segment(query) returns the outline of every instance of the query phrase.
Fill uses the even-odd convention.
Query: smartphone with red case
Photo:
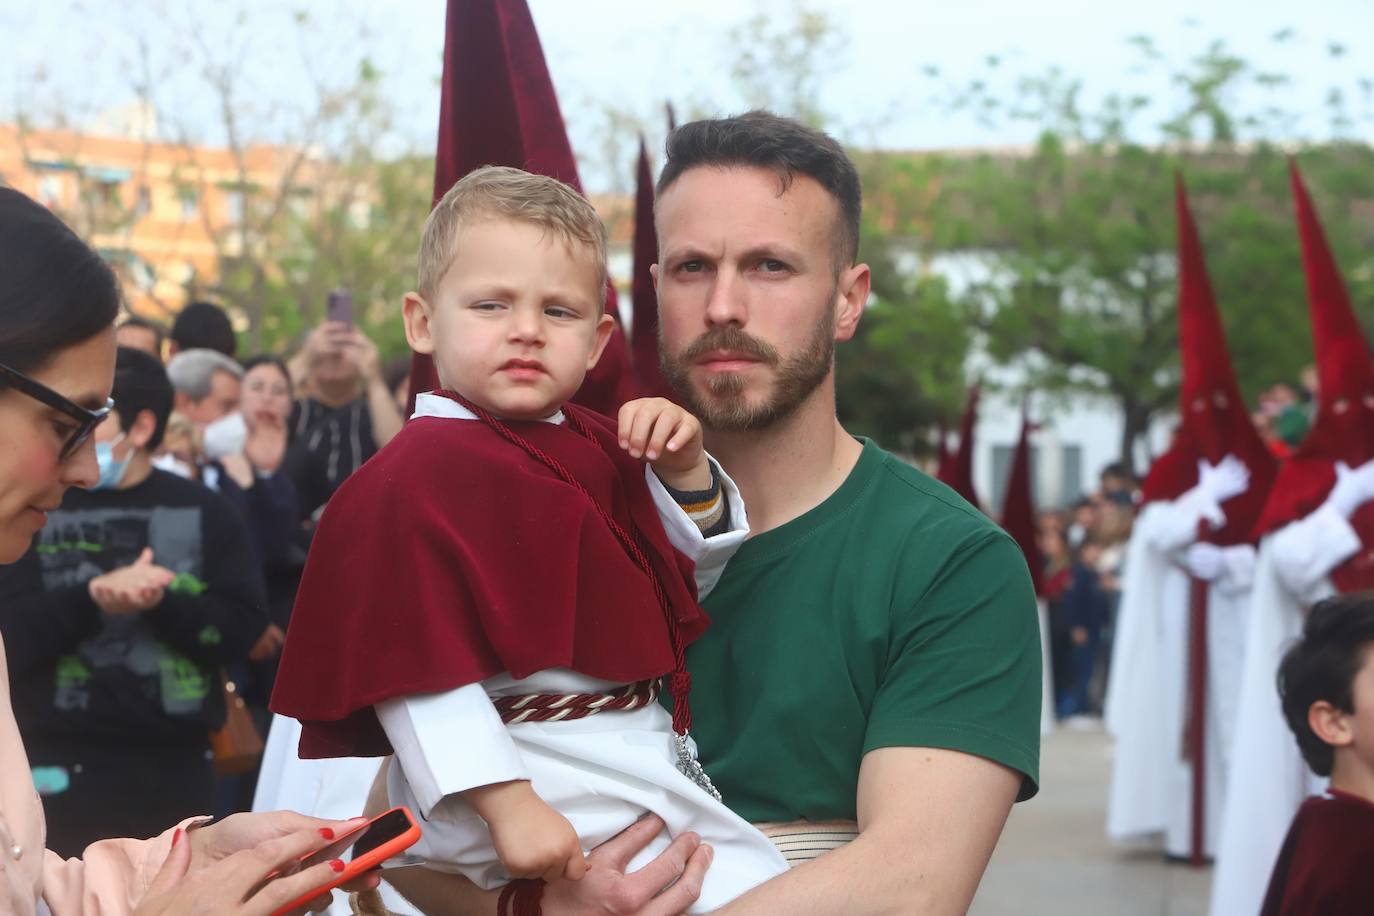
[[[345,863],[344,871],[333,873],[327,881],[274,912],[273,916],[282,916],[337,886],[380,866],[417,842],[421,835],[420,828],[407,808],[396,807],[339,837],[333,843],[301,859],[291,872],[295,873],[320,863],[338,859]]]

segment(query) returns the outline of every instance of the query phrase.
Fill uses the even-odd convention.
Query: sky
[[[1374,76],[1374,66],[1360,64],[1374,47],[1374,4],[1364,0],[1320,0],[1304,5],[1233,0],[1153,0],[1149,3],[1072,0],[962,0],[956,3],[922,0],[808,0],[807,8],[825,12],[834,25],[834,43],[814,66],[829,127],[855,146],[908,149],[1016,145],[1034,140],[1034,130],[1024,125],[988,127],[931,99],[948,100],[951,88],[983,74],[991,54],[1003,61],[993,77],[1008,86],[1015,75],[1056,66],[1081,79],[1089,102],[1112,92],[1142,92],[1167,102],[1179,96],[1165,81],[1135,69],[1127,37],[1150,34],[1168,62],[1181,64],[1218,39],[1255,65],[1295,76],[1294,84],[1277,92],[1279,102],[1304,115],[1294,131],[1317,138],[1325,131],[1322,99],[1327,88]],[[248,123],[257,115],[263,132],[290,131],[292,109],[311,80],[344,79],[364,52],[381,71],[396,117],[393,141],[398,148],[428,149],[434,144],[444,13],[443,0],[303,0],[299,3],[130,0],[117,4],[75,0],[0,0],[0,120],[24,110],[89,125],[101,111],[133,100],[130,85],[141,70],[138,37],[146,38],[160,107],[172,109],[212,139],[220,124],[197,67],[178,59],[177,47],[199,41],[217,59],[234,61]],[[795,0],[658,0],[529,0],[574,144],[586,164],[604,142],[607,105],[642,119],[659,143],[662,102],[724,113],[745,107],[731,77],[731,30],[756,13],[782,25],[795,20]],[[290,24],[297,8],[308,12],[309,24],[298,37]],[[585,181],[593,191],[614,181],[594,168]],[[1295,37],[1279,45],[1271,36],[1291,28]],[[1349,47],[1336,59],[1328,51],[1333,41]],[[1359,134],[1374,139],[1374,126],[1362,125]]]

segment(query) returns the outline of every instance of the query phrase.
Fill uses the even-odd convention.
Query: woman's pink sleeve
[[[81,858],[65,860],[45,849],[42,880],[43,898],[53,916],[111,916],[115,914],[131,914],[142,898],[167,857],[176,829],[185,831],[188,826],[203,822],[205,818],[191,818],[149,840],[114,839],[97,842],[86,848]]]

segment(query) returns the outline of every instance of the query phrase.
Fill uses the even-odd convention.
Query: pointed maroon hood
[[[1028,409],[1023,408],[1023,421],[1020,436],[1011,461],[1002,513],[1001,526],[1015,540],[1025,556],[1036,594],[1043,595],[1043,576],[1044,562],[1038,539],[1038,526],[1033,496],[1029,436],[1034,427],[1030,420]]]
[[[1222,544],[1248,542],[1270,491],[1278,464],[1255,428],[1236,382],[1221,320],[1207,271],[1201,244],[1181,176],[1176,176],[1175,200],[1178,229],[1178,313],[1182,376],[1179,406],[1181,422],[1169,449],[1156,460],[1142,485],[1143,502],[1176,499],[1198,483],[1197,464],[1202,459],[1214,464],[1230,453],[1242,461],[1252,474],[1248,490],[1224,504],[1227,525],[1209,539]]]
[[[976,508],[981,508],[973,482],[973,457],[975,445],[974,438],[977,416],[978,402],[980,398],[980,385],[975,385],[969,392],[966,408],[961,423],[959,444],[952,458],[946,465],[943,461],[938,478],[949,486]]]
[[[633,302],[632,347],[633,365],[640,389],[645,395],[676,399],[661,371],[658,349],[658,310],[656,293],[650,269],[657,260],[658,247],[654,219],[654,182],[645,141],[641,135],[638,160],[631,293]]]
[[[553,177],[581,190],[575,161],[535,27],[525,0],[448,0],[443,74],[433,202],[437,202],[455,182],[471,171],[485,165],[510,166]],[[638,393],[630,368],[624,335],[619,327],[614,287],[608,290],[607,312],[617,318],[617,327],[597,366],[588,374],[574,401],[603,413],[614,413],[622,402]],[[411,396],[440,387],[432,361],[427,355],[415,354],[412,361]]]
[[[1300,239],[1319,383],[1317,416],[1309,434],[1283,468],[1256,530],[1263,536],[1311,513],[1325,501],[1336,479],[1335,464],[1342,461],[1355,468],[1374,457],[1374,365],[1363,330],[1357,320],[1321,224],[1295,161],[1290,163],[1290,175]],[[1364,545],[1359,553],[1331,574],[1342,593],[1374,587],[1374,504],[1366,504],[1351,520]]]

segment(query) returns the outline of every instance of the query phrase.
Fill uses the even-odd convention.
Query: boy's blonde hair
[[[591,203],[569,185],[552,178],[509,167],[485,166],[471,172],[453,185],[433,209],[424,226],[419,254],[418,292],[430,301],[452,262],[458,233],[463,226],[483,219],[504,218],[532,224],[554,234],[570,247],[582,245],[590,249],[600,291],[598,306],[604,310],[607,278],[607,232]]]

